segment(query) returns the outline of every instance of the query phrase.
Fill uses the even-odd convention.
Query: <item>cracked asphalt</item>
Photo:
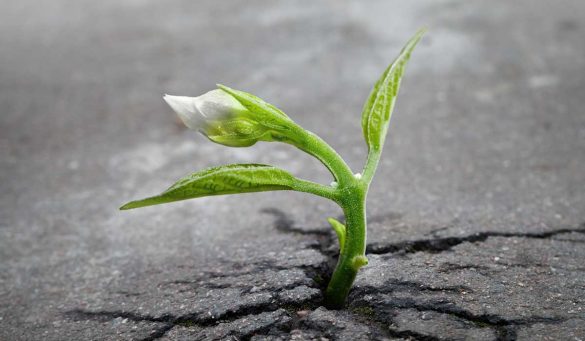
[[[585,340],[585,39],[585,2],[574,0],[463,1],[457,0],[386,1],[182,1],[22,1],[0,3],[0,340]],[[254,93],[285,110],[298,123],[322,136],[359,172],[366,152],[359,125],[360,109],[374,81],[408,38],[422,25],[430,29],[408,66],[381,163],[368,198],[368,265],[358,276],[345,310],[333,312],[322,307],[322,293],[335,262],[338,243],[325,218],[342,214],[332,203],[300,193],[276,192],[201,199],[125,212],[116,210],[123,202],[162,191],[182,175],[205,167],[237,162],[271,163],[312,181],[329,183],[331,179],[321,164],[291,147],[266,143],[239,150],[214,145],[184,128],[162,100],[162,94],[199,95],[220,83]]]

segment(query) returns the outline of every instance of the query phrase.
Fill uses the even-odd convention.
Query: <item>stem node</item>
[[[353,267],[355,271],[357,271],[362,267],[368,264],[369,261],[368,260],[366,256],[360,255],[355,257],[354,257],[352,261],[352,267]]]

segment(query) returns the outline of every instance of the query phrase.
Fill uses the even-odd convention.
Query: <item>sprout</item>
[[[366,255],[366,196],[380,158],[394,105],[406,64],[414,48],[425,32],[421,29],[406,45],[397,58],[384,72],[374,86],[364,106],[362,114],[362,130],[368,149],[367,160],[362,172],[354,174],[338,153],[319,137],[299,126],[280,110],[253,95],[223,86],[198,97],[189,97],[165,95],[165,100],[189,128],[201,132],[213,142],[232,147],[248,147],[259,141],[274,141],[288,143],[315,157],[327,167],[334,179],[328,186],[297,178],[283,170],[269,165],[253,164],[234,164],[205,169],[183,178],[159,195],[127,203],[121,209],[129,209],[207,196],[279,190],[291,190],[309,193],[332,200],[340,206],[345,216],[345,224],[332,218],[327,219],[338,237],[340,249],[339,259],[325,294],[325,304],[331,308],[343,308],[351,287],[360,268],[369,264]]]

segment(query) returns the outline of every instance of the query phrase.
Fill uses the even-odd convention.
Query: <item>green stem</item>
[[[327,307],[337,309],[341,308],[345,305],[345,301],[356,277],[358,270],[363,266],[367,264],[367,258],[365,257],[366,241],[366,209],[365,202],[367,191],[367,183],[358,179],[354,179],[353,184],[349,187],[340,189],[341,193],[339,203],[343,210],[346,218],[346,233],[343,249],[325,294],[325,303]]]
[[[332,187],[323,185],[302,179],[296,178],[293,184],[293,190],[312,194],[326,198],[335,201],[337,200],[338,193],[336,189]]]
[[[367,183],[371,183],[379,162],[381,156],[382,148],[377,149],[371,149],[368,154],[368,156],[365,167],[364,167],[362,179]]]
[[[336,151],[320,137],[313,133],[304,129],[299,126],[289,137],[291,137],[291,143],[303,151],[315,157],[323,164],[327,167],[334,177],[338,184],[343,185],[350,183],[353,179],[353,174],[350,168]]]
[[[335,231],[339,234],[343,233],[343,238],[338,238],[342,244],[339,259],[325,294],[325,303],[328,307],[337,309],[343,307],[350,290],[357,275],[358,270],[368,262],[365,255],[366,243],[366,197],[369,185],[380,158],[380,151],[370,151],[365,169],[362,178],[356,177],[345,162],[332,147],[315,134],[298,127],[288,137],[287,143],[290,143],[320,160],[331,172],[337,182],[336,188],[321,185],[298,179],[295,190],[315,194],[333,200],[339,204],[343,211],[346,218],[346,225],[343,231],[339,228]]]

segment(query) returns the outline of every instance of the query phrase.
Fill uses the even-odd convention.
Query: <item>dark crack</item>
[[[283,211],[277,208],[271,207],[260,209],[260,212],[274,216],[276,219],[275,224],[275,228],[280,231],[289,233],[292,232],[307,235],[326,235],[330,233],[330,226],[321,227],[317,227],[309,229],[296,227],[293,219]],[[377,223],[382,223],[388,221],[400,219],[402,214],[394,212],[390,212],[390,213],[368,216],[368,223],[374,224]],[[335,218],[341,222],[345,219],[344,215],[340,215]]]
[[[134,297],[143,295],[143,293],[137,292],[121,291],[117,291],[116,294],[125,296],[126,297]]]
[[[269,214],[275,217],[274,228],[285,233],[292,233],[307,236],[314,236],[316,243],[313,248],[327,258],[327,262],[318,267],[307,267],[301,266],[300,268],[304,270],[310,278],[312,278],[320,287],[324,291],[329,281],[332,272],[336,264],[339,252],[335,235],[331,227],[328,226],[308,229],[295,227],[294,220],[282,210],[275,208],[263,208],[260,212]],[[337,218],[343,221],[343,215]]]
[[[233,287],[242,287],[240,286],[233,286],[228,283],[222,283],[204,282],[196,280],[173,280],[175,281],[164,282],[158,285],[160,286],[177,285],[186,285],[190,287],[190,289],[198,288],[211,289],[223,289]],[[187,291],[187,289],[182,290],[178,291],[181,292]]]
[[[148,341],[157,339],[162,337],[175,326],[196,327],[204,328],[218,325],[219,323],[232,322],[242,318],[263,313],[272,312],[282,308],[289,311],[293,311],[299,309],[315,309],[319,306],[318,302],[313,302],[309,301],[300,301],[292,303],[282,304],[278,302],[264,303],[247,306],[226,313],[220,316],[215,317],[204,315],[198,313],[179,315],[167,314],[157,317],[149,315],[145,315],[124,311],[92,311],[77,309],[66,312],[65,316],[74,320],[90,320],[102,322],[106,322],[118,318],[123,318],[135,322],[151,322],[164,324],[152,333],[141,341]],[[266,329],[270,329],[269,325]]]
[[[293,219],[288,216],[285,212],[279,209],[275,208],[264,208],[259,212],[271,215],[276,218],[274,224],[274,228],[279,231],[286,233],[294,233],[304,235],[308,235],[327,236],[331,235],[330,228],[323,227],[311,228],[309,229],[296,227]]]
[[[569,233],[578,233],[585,234],[585,223],[576,228],[568,228],[545,232],[533,233],[491,232],[482,232],[462,237],[449,237],[429,239],[424,239],[409,241],[405,241],[394,243],[374,243],[367,245],[366,254],[380,254],[395,253],[404,254],[420,252],[437,253],[451,250],[454,247],[466,242],[474,243],[486,241],[489,237],[506,237],[510,238],[515,237],[523,238],[546,239],[562,234]]]
[[[377,314],[373,313],[374,311],[369,305],[368,307],[372,313],[368,313],[364,314],[359,312],[364,306],[360,307],[354,307],[351,309],[352,313],[356,320],[364,324],[374,326],[382,334],[387,338],[392,339],[396,338],[409,340],[422,341],[438,341],[442,339],[433,336],[427,335],[411,330],[398,330],[392,327],[392,319],[388,316],[384,319]]]
[[[156,317],[147,315],[143,315],[122,311],[89,311],[78,309],[65,312],[65,316],[77,321],[85,321],[90,320],[102,322],[105,322],[113,320],[117,318],[123,318],[135,322],[148,322],[161,323],[164,325],[157,329],[147,337],[140,340],[144,341],[150,341],[158,339],[162,337],[177,324],[175,321],[177,320],[170,315],[166,315],[162,317]]]
[[[437,271],[445,273],[448,272],[464,270],[478,271],[480,273],[485,273],[488,271],[492,270],[490,267],[481,265],[469,264],[460,264],[445,262],[447,263],[442,263],[437,270]]]
[[[475,314],[465,309],[458,307],[452,302],[445,300],[439,300],[432,302],[419,302],[415,299],[409,298],[376,299],[368,301],[359,298],[353,301],[354,309],[362,307],[369,307],[374,314],[374,319],[381,323],[392,324],[392,312],[396,310],[407,309],[414,309],[421,312],[426,312],[430,311],[438,313],[452,316],[471,323],[479,328],[491,328],[496,334],[497,340],[506,341],[516,339],[516,328],[520,326],[530,326],[534,324],[556,324],[564,322],[568,319],[566,318],[541,316],[534,316],[518,319],[507,319],[501,316],[493,314]],[[391,284],[388,288],[366,287],[361,287],[359,291],[358,295],[363,297],[366,293],[391,293],[396,290],[396,286]],[[417,334],[410,335],[414,340],[436,340],[434,336]],[[393,330],[391,327],[391,333],[398,337],[408,336],[408,332]],[[410,288],[417,289],[416,285],[409,285]]]
[[[470,292],[474,292],[471,288],[462,285],[454,286],[447,286],[441,287],[429,286],[425,284],[419,282],[402,280],[390,280],[386,282],[385,286],[393,288],[392,291],[397,291],[405,289],[412,290],[420,292],[446,292],[453,293]]]
[[[265,334],[273,330],[273,329],[277,329],[281,332],[286,333],[290,332],[292,324],[290,318],[288,322],[274,321],[274,323],[269,323],[261,327],[255,328],[246,332],[242,332],[238,330],[235,331],[231,334],[239,340],[246,341],[250,340],[253,336]]]
[[[390,294],[397,291],[409,291],[414,293],[429,292],[441,292],[457,294],[464,292],[473,292],[473,290],[469,287],[461,285],[453,286],[430,286],[420,282],[403,280],[390,279],[384,283],[381,287],[363,286],[354,288],[351,293],[350,298],[354,298],[359,299],[359,297],[369,294],[374,293]]]
[[[388,327],[384,329],[389,337],[396,338],[402,338],[407,340],[426,341],[439,341],[443,339],[428,335],[427,335],[413,331],[407,330],[398,330]]]
[[[396,298],[398,299],[380,301],[375,303],[376,306],[406,309],[412,308],[421,311],[433,311],[462,318],[469,321],[481,324],[488,324],[496,326],[521,325],[528,325],[538,323],[557,323],[566,321],[566,318],[544,317],[538,317],[538,316],[521,319],[506,319],[497,315],[488,314],[476,315],[464,309],[455,306],[454,303],[444,300],[440,300],[430,303],[422,303],[410,298]],[[391,294],[404,288],[411,290],[414,295],[427,291],[433,291],[457,293],[463,291],[472,292],[471,288],[463,286],[430,287],[418,282],[390,280],[381,287],[363,286],[358,288],[352,292],[353,303],[359,305],[364,303],[368,306],[373,306],[360,298],[370,294]]]

